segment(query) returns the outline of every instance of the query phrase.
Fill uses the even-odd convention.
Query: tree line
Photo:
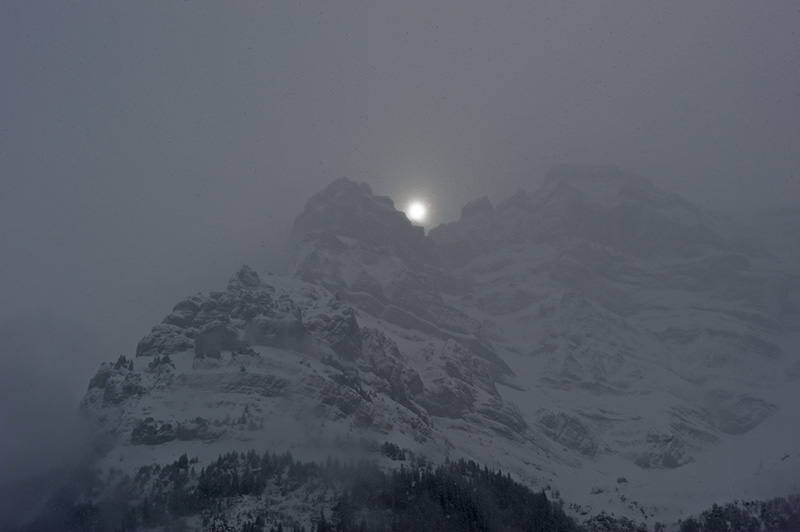
[[[579,524],[563,510],[563,502],[550,500],[544,491],[534,491],[514,480],[511,476],[469,460],[448,461],[438,466],[388,442],[378,449],[400,467],[382,470],[375,462],[342,463],[329,458],[325,464],[295,460],[291,453],[228,452],[198,470],[196,461],[185,454],[170,464],[142,466],[133,477],[113,469],[102,475],[97,471],[81,471],[74,481],[53,496],[48,504],[49,511],[20,532],[43,530],[125,532],[144,530],[185,531],[189,522],[211,532],[389,532],[433,530],[440,532],[649,532],[647,525],[604,513]],[[737,502],[713,508],[679,523],[680,532],[763,532],[800,530],[800,495],[763,502]],[[321,503],[314,518],[281,515],[278,523],[268,501],[292,496],[304,487],[312,491],[320,487],[336,494],[333,502]],[[655,523],[653,531],[665,531],[665,526]],[[243,498],[250,498],[245,510],[240,510]]]

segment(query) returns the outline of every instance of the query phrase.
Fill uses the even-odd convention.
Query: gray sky
[[[553,163],[609,163],[651,178],[657,185],[711,206],[769,205],[800,200],[800,7],[796,1],[530,2],[192,2],[3,1],[0,8],[0,317],[6,325],[0,348],[0,372],[18,371],[7,360],[16,354],[31,362],[26,374],[69,380],[64,397],[78,397],[99,362],[134,353],[136,342],[186,294],[222,288],[237,265],[244,262],[258,269],[279,267],[283,238],[308,197],[339,176],[369,182],[375,192],[392,196],[401,208],[413,195],[425,198],[433,206],[433,223],[453,220],[467,201],[486,194],[496,202],[520,187],[533,189]],[[50,340],[47,349],[20,339],[43,331]]]

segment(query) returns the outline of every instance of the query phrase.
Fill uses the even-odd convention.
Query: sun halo
[[[426,205],[422,202],[418,200],[414,200],[408,204],[406,213],[408,218],[413,222],[421,223],[424,222],[427,216],[427,209]]]

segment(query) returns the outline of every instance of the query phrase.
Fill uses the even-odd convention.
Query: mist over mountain
[[[795,3],[722,0],[651,2],[213,2],[38,2],[0,1],[0,530],[341,530],[578,530],[695,529],[800,530],[797,491],[798,265],[800,261],[800,57],[796,52],[800,12]]]
[[[734,500],[764,500],[800,492],[799,404],[800,356],[800,274],[792,210],[758,213],[759,223],[700,207],[637,176],[609,166],[559,166],[550,171],[539,190],[520,190],[496,205],[484,197],[466,204],[459,220],[425,231],[408,220],[389,197],[375,196],[369,186],[342,177],[311,197],[291,227],[291,264],[282,276],[253,265],[238,268],[224,289],[185,297],[135,346],[105,362],[90,381],[80,409],[91,427],[94,454],[88,479],[58,497],[77,530],[102,523],[136,523],[204,529],[212,522],[245,520],[260,531],[281,523],[318,528],[320,514],[341,518],[346,482],[326,472],[298,478],[292,460],[372,463],[387,474],[401,466],[412,471],[462,460],[505,474],[560,506],[577,524],[612,515],[652,528]],[[284,486],[279,477],[250,490],[242,487],[249,452],[291,453],[292,459],[262,462],[296,479]],[[368,525],[380,530],[376,500],[359,499],[355,512]],[[239,487],[214,492],[204,482],[229,466]],[[155,520],[143,501],[172,510]],[[113,505],[107,498],[110,489],[133,498]],[[15,524],[36,527],[35,515]]]
[[[77,406],[86,389],[85,383],[71,378],[76,373],[89,373],[95,370],[89,360],[81,359],[80,355],[102,356],[108,353],[108,347],[96,338],[89,329],[76,322],[46,312],[38,315],[27,315],[3,322],[0,326],[0,399],[4,407],[0,408],[0,431],[3,435],[3,451],[0,455],[0,477],[5,482],[38,475],[73,461],[85,445],[84,427]]]

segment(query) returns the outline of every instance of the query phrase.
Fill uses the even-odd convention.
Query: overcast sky
[[[496,202],[520,187],[534,189],[548,168],[557,163],[610,163],[651,178],[657,185],[708,205],[720,207],[798,203],[800,185],[800,6],[796,1],[526,2],[129,2],[45,1],[0,2],[0,317],[3,321],[0,372],[23,371],[7,362],[15,354],[35,365],[24,374],[68,381],[75,402],[99,362],[134,353],[136,343],[182,296],[223,287],[236,266],[244,262],[258,269],[279,268],[280,249],[292,221],[309,196],[340,176],[370,183],[376,193],[390,195],[401,208],[414,195],[432,204],[432,223],[454,220],[465,202],[485,194]],[[46,335],[48,343],[24,342],[25,335]]]

